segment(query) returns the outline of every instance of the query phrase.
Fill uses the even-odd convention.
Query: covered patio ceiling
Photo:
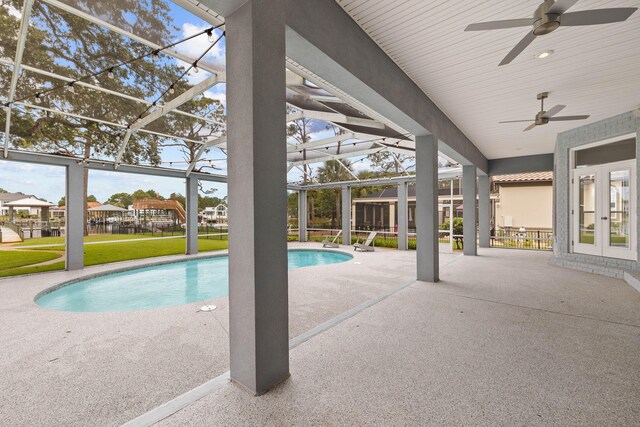
[[[502,66],[497,65],[531,28],[522,27],[488,31],[463,31],[472,23],[531,17],[542,0],[499,0],[490,2],[478,0],[460,2],[408,0],[400,2],[360,0],[335,0],[353,19],[447,115],[489,159],[540,154],[553,152],[557,133],[635,109],[640,107],[640,44],[638,40],[640,14],[637,10],[626,21],[612,24],[568,27],[562,26],[552,33],[537,38],[510,64]],[[536,95],[542,92],[550,92],[545,106],[566,105],[561,115],[589,115],[588,120],[555,122],[523,132],[528,123],[499,124],[500,121],[533,119],[541,107]],[[639,0],[570,0],[570,13],[593,9],[639,7]],[[542,60],[536,56],[545,50],[554,52]]]

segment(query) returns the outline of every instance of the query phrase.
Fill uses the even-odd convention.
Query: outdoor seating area
[[[0,361],[0,426],[356,425],[453,425],[636,426],[640,417],[640,190],[640,42],[640,0],[509,0],[453,2],[439,0],[155,0],[136,2],[63,0],[8,0],[0,2],[0,277],[0,334],[4,356]]]

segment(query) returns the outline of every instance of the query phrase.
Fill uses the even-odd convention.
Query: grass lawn
[[[59,254],[44,252],[8,251],[0,251],[0,271],[43,262],[52,260],[58,258]]]
[[[96,242],[116,240],[126,240],[146,238],[151,238],[151,234],[105,234],[103,235],[95,235],[85,236],[84,241],[87,242]],[[14,247],[44,245],[65,245],[65,237],[43,237],[45,238],[30,239],[18,244],[12,246]]]
[[[131,260],[170,255],[185,254],[185,240],[180,238],[142,241],[138,241],[134,238],[128,242],[85,245],[84,249],[85,255],[85,265],[89,266]],[[0,268],[0,277],[28,274],[38,272],[64,269],[64,262],[38,267],[17,269],[13,267]],[[216,239],[199,239],[198,244],[199,251],[203,252],[227,249],[229,241]],[[55,254],[32,252],[0,252],[0,256],[5,253],[16,254],[21,258],[33,253],[37,255],[53,255]],[[42,250],[64,250],[64,246],[48,246]],[[21,263],[26,265],[42,261]]]

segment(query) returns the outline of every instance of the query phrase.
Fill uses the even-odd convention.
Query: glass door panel
[[[630,221],[631,217],[630,206],[631,208],[630,191],[630,170],[617,170],[609,172],[609,192],[610,196],[609,203],[609,229],[608,233],[609,241],[609,246],[621,248],[630,248],[631,226]]]
[[[597,226],[596,219],[596,174],[579,175],[579,213],[578,217],[579,223],[579,230],[578,243],[596,246],[596,230]]]

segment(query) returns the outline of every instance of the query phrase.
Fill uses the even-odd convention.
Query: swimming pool
[[[196,302],[228,295],[228,256],[220,256],[171,263],[114,273],[59,286],[51,290],[46,290],[35,297],[36,305],[49,309],[76,312],[113,312],[138,310],[171,306]],[[310,266],[339,263],[351,260],[352,256],[346,253],[331,251],[289,250],[288,255],[288,266],[289,270]]]

